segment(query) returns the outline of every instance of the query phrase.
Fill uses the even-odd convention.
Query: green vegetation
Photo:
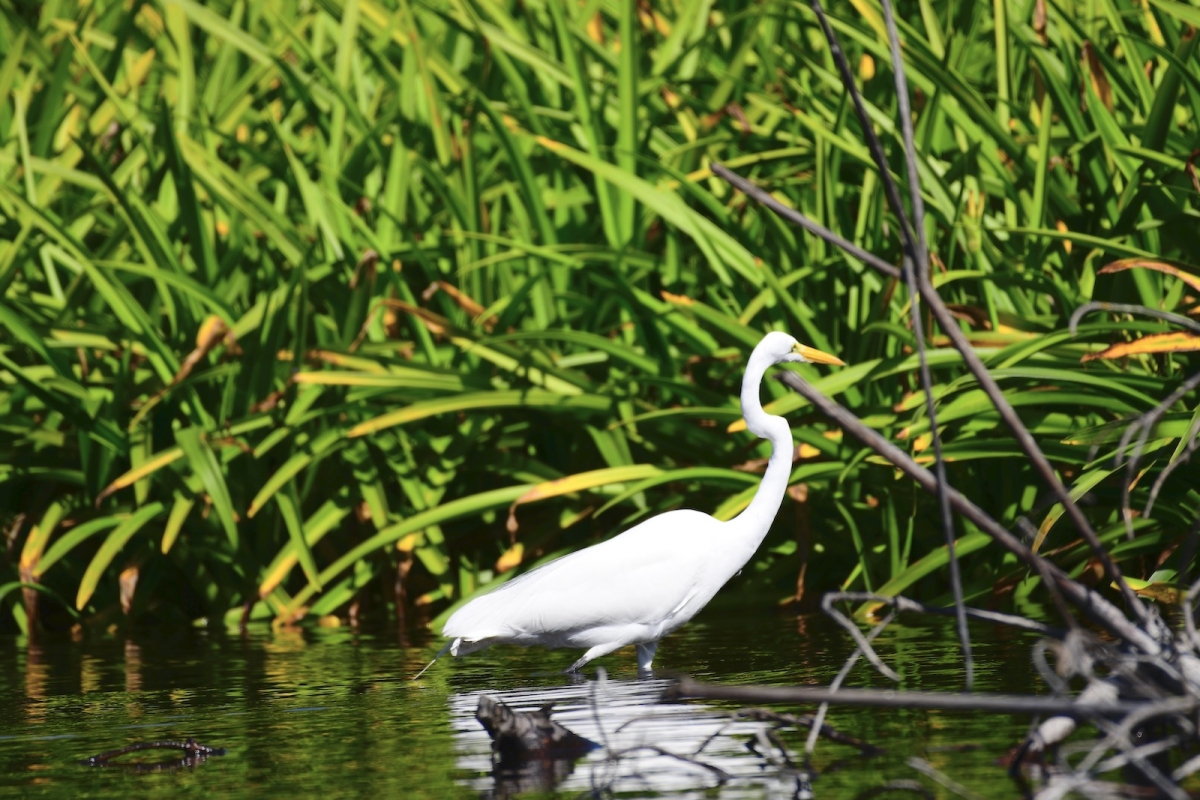
[[[9,535],[0,573],[4,626],[162,620],[381,613],[400,596],[431,614],[541,558],[587,544],[661,510],[686,505],[730,517],[749,500],[765,445],[737,428],[741,364],[764,331],[781,328],[849,363],[833,371],[797,368],[883,433],[929,459],[905,289],[748,202],[709,172],[716,159],[872,253],[897,262],[901,247],[875,171],[810,9],[791,2],[390,0],[92,2],[3,5],[0,15],[0,517]],[[1194,371],[1198,338],[1158,319],[1100,312],[1069,333],[1071,311],[1093,299],[1186,313],[1200,294],[1200,187],[1192,161],[1200,145],[1200,8],[1168,0],[933,4],[924,0],[900,8],[936,284],[1021,415],[1131,577],[1170,584],[1175,550],[1200,514],[1199,470],[1185,463],[1200,415],[1196,393],[1185,396],[1154,428],[1131,496],[1136,510],[1171,466],[1152,516],[1136,516],[1129,541],[1121,511],[1123,468],[1113,469],[1122,431]],[[806,557],[806,597],[836,585],[939,596],[945,559],[934,503],[772,381],[773,410],[790,415],[800,449],[789,500],[753,572],[778,598],[792,593]],[[1089,553],[1059,516],[961,358],[927,322],[946,455],[953,484],[1009,526],[1028,514],[1040,549],[1077,575],[1095,572]],[[899,180],[904,180],[881,11],[872,0],[831,6]],[[1037,582],[968,525],[958,531],[968,598],[1010,593],[1019,606]]]

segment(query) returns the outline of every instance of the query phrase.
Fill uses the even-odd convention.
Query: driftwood
[[[684,699],[717,699],[748,703],[780,703],[809,705],[828,704],[858,707],[981,712],[1034,716],[1044,714],[1057,714],[1073,719],[1099,717],[1117,718],[1148,708],[1143,701],[1106,701],[1101,697],[1079,700],[1049,696],[958,693],[860,689],[832,689],[815,686],[718,686],[681,678],[666,693],[664,701]],[[1200,702],[1191,698],[1181,698],[1177,705],[1163,706],[1157,710],[1163,714],[1188,712],[1196,708]]]
[[[125,747],[92,756],[79,762],[83,766],[106,768],[114,768],[130,772],[154,772],[167,771],[199,765],[211,757],[225,755],[227,750],[201,744],[189,737],[186,741],[160,741],[136,743]],[[159,762],[119,762],[115,760],[127,754],[150,750],[167,750],[182,751],[182,757]]]

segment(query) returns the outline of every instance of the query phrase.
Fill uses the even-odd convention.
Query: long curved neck
[[[771,442],[772,451],[765,474],[751,503],[744,511],[730,522],[738,536],[755,550],[766,535],[781,505],[791,472],[793,449],[790,427],[782,417],[767,414],[762,408],[759,396],[761,382],[766,370],[773,365],[773,360],[752,352],[743,380],[741,394],[742,413],[749,431]]]

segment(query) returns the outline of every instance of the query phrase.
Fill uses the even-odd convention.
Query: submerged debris
[[[536,711],[515,711],[501,701],[488,695],[481,695],[475,716],[493,740],[493,752],[500,764],[509,764],[536,759],[578,759],[599,746],[575,734],[550,718],[551,707],[548,703]]]
[[[173,741],[159,741],[135,743],[125,747],[92,756],[79,762],[82,766],[114,768],[132,772],[150,772],[169,771],[185,767],[193,767],[206,761],[209,757],[226,755],[226,750],[201,744],[189,737],[185,742]],[[132,753],[147,750],[177,750],[183,753],[181,758],[158,762],[113,762],[117,758]]]
[[[500,797],[531,791],[550,791],[574,769],[574,761],[600,746],[577,735],[550,718],[551,706],[547,704],[535,711],[516,711],[501,701],[488,695],[480,695],[475,716],[492,739],[493,771],[496,787],[493,795]]]

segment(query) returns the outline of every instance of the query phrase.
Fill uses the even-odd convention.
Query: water
[[[604,687],[558,674],[578,655],[573,652],[499,648],[436,665],[419,683],[408,680],[430,655],[430,642],[416,647],[395,632],[321,628],[272,632],[264,628],[244,634],[220,632],[143,632],[93,641],[0,639],[0,794],[28,797],[227,796],[331,796],[478,797],[504,794],[491,775],[489,740],[473,716],[479,693],[493,694],[516,708],[531,709],[553,701],[555,719],[580,735],[619,750],[652,744],[672,753],[688,753],[727,723],[733,703],[659,704],[663,680],[637,680],[631,649],[600,660],[610,674]],[[816,798],[848,797],[892,779],[919,779],[937,796],[949,796],[904,763],[917,755],[984,796],[1012,796],[1014,787],[995,760],[1024,736],[1027,720],[979,714],[834,708],[827,722],[888,752],[865,759],[846,746],[821,742],[814,761]],[[656,660],[657,673],[685,672],[698,679],[729,684],[816,684],[830,681],[851,649],[847,637],[823,617],[711,610],[663,643]],[[618,796],[791,798],[796,783],[746,747],[760,725],[744,722],[725,728],[704,750],[701,759],[734,777],[717,792],[712,771],[643,749],[613,765],[598,751],[576,763],[557,788],[568,798],[602,785]],[[913,619],[880,635],[878,650],[902,675],[908,689],[959,690],[962,675],[951,628],[942,620]],[[976,626],[976,683],[981,691],[1024,692],[1040,690],[1031,677],[1028,636]],[[147,773],[79,766],[79,760],[133,743],[190,738],[228,750],[226,755],[174,771]],[[885,685],[860,666],[847,685]],[[783,736],[794,753],[803,749],[801,734]],[[177,757],[176,752],[156,751],[141,756],[155,761]]]

